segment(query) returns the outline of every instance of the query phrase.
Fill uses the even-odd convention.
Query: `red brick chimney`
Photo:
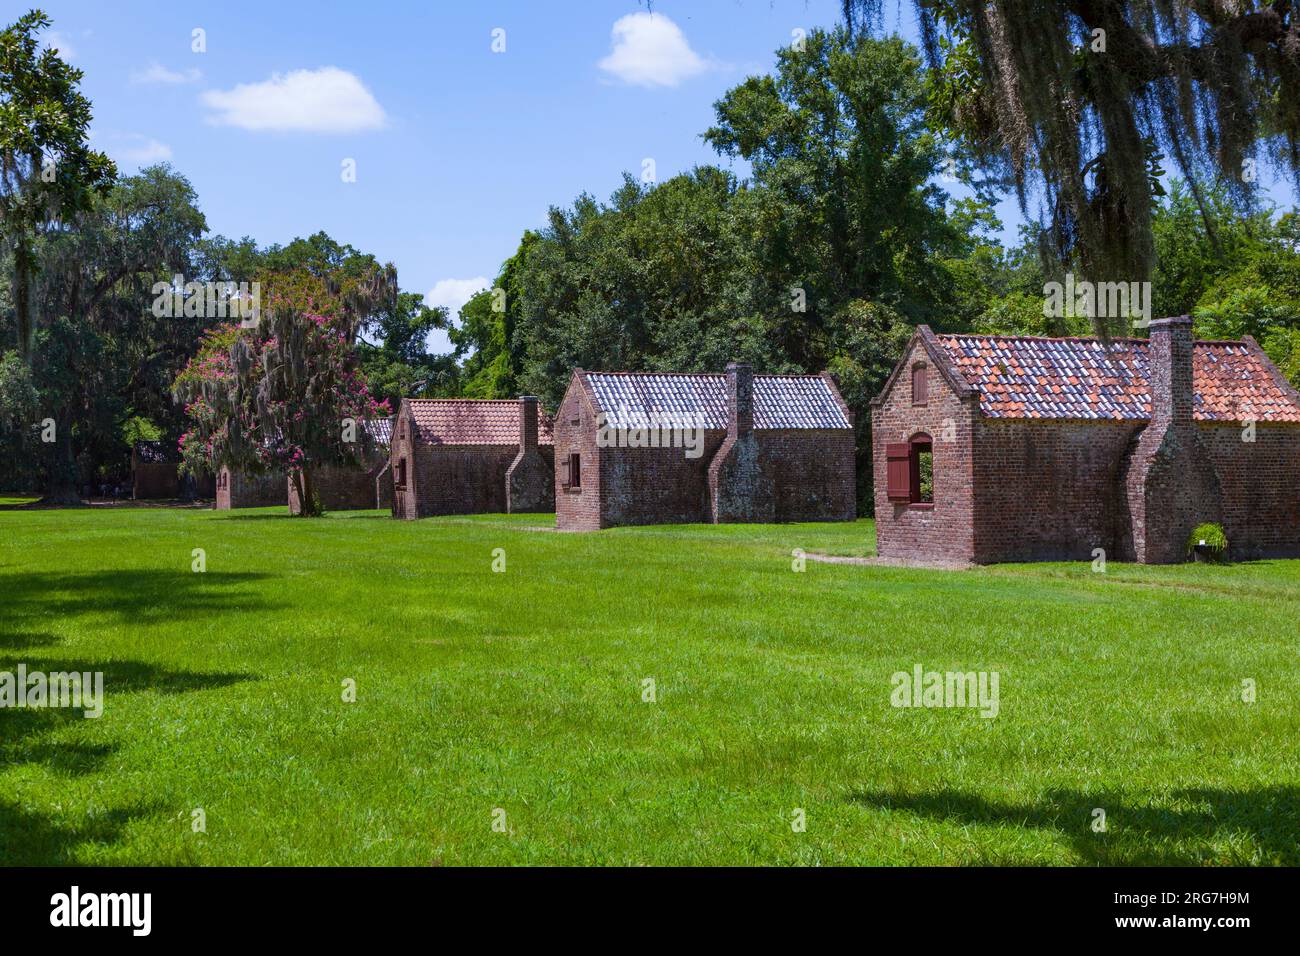
[[[752,367],[749,363],[732,362],[727,365],[726,370],[728,394],[728,409],[729,415],[728,430],[730,434],[738,436],[753,431],[753,374]]]
[[[534,396],[519,396],[519,414],[520,428],[519,447],[520,453],[536,450],[538,442],[538,399]]]
[[[1183,425],[1192,423],[1193,403],[1193,342],[1192,319],[1186,315],[1154,320],[1150,323],[1148,357],[1151,397],[1151,424],[1168,424]]]

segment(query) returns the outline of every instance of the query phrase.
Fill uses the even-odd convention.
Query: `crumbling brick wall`
[[[223,467],[218,474],[214,508],[221,510],[236,508],[261,507],[287,504],[288,498],[284,474],[272,473],[261,475],[248,475]]]

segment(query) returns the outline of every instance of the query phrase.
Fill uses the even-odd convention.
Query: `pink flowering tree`
[[[286,473],[294,483],[303,516],[315,516],[323,513],[313,482],[313,470],[328,464],[360,464],[372,452],[371,439],[363,420],[392,414],[386,402],[376,402],[367,389],[354,345],[362,318],[380,308],[396,293],[396,278],[391,268],[363,276],[318,276],[302,271],[261,277],[262,303],[257,323],[246,328],[236,321],[213,328],[173,385],[174,396],[184,404],[190,426],[179,442],[185,471],[193,473],[223,468],[253,474]]]

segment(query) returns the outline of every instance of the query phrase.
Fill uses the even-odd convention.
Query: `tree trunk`
[[[20,240],[13,245],[14,281],[12,294],[17,335],[16,342],[18,354],[25,364],[31,365],[35,331],[31,292],[32,281],[33,259],[30,248],[25,241]]]
[[[291,471],[299,503],[299,517],[319,517],[322,513],[311,476],[308,468],[304,467]]]
[[[42,500],[42,504],[65,505],[81,504],[81,499],[77,482],[77,472],[76,461],[71,438],[71,425],[67,421],[65,416],[59,416],[62,420],[56,426],[56,438],[50,459],[47,492]]]

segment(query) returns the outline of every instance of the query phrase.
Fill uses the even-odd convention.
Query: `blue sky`
[[[769,70],[775,48],[791,42],[792,30],[831,26],[839,20],[840,0],[655,0],[653,17],[633,0],[574,0],[570,2],[347,2],[283,0],[196,2],[45,0],[40,5],[55,20],[50,40],[86,73],[82,87],[94,104],[93,140],[128,172],[164,159],[192,181],[212,233],[280,243],[321,230],[397,266],[402,286],[455,309],[511,255],[523,230],[543,225],[548,206],[569,204],[583,190],[606,199],[626,170],[639,173],[649,157],[660,181],[703,162],[723,162],[699,138],[713,119],[712,103],[746,76]],[[885,26],[916,37],[909,3],[885,4]],[[998,209],[1011,237],[1020,218],[1009,200]],[[5,24],[26,9],[6,1]],[[194,30],[202,29],[205,52],[194,52]],[[1289,190],[1273,187],[1275,198],[1291,202]],[[346,162],[354,163],[356,181],[345,181]],[[430,345],[441,351],[447,343],[439,333]]]

